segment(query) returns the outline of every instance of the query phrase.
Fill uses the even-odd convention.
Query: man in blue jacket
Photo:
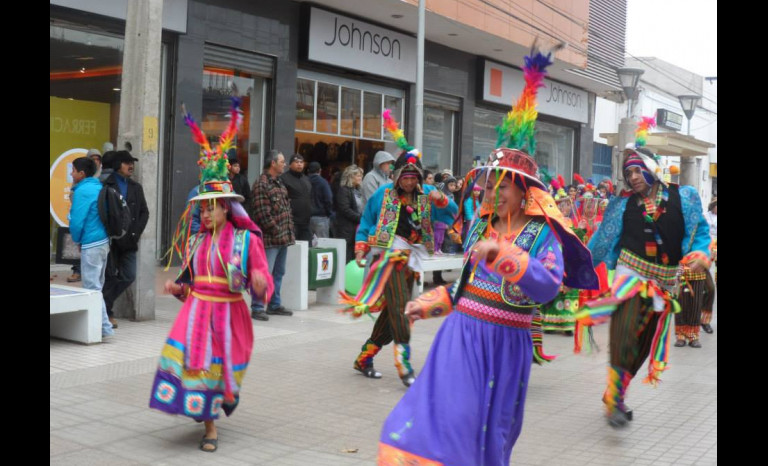
[[[329,183],[320,175],[321,169],[321,165],[317,162],[312,161],[309,165],[309,179],[311,183],[312,213],[310,220],[310,231],[319,238],[326,238],[330,237],[330,218],[333,212],[333,198]]]
[[[93,177],[96,171],[96,165],[94,161],[86,157],[81,157],[74,160],[71,174],[73,179],[72,196],[72,203],[69,216],[70,233],[74,242],[80,244],[81,250],[81,272],[83,287],[87,289],[102,291],[104,283],[107,260],[109,252],[109,238],[98,214],[98,197],[103,185],[98,179]],[[102,297],[102,337],[112,336],[114,332],[107,315],[106,306]]]

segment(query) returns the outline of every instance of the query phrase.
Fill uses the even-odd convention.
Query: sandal
[[[199,447],[201,451],[212,453],[216,451],[218,447],[218,438],[212,439],[207,438],[204,436],[201,440]],[[209,445],[213,447],[212,449],[204,447],[209,446]]]

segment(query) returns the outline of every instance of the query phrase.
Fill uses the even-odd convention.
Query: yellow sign
[[[146,153],[146,152],[150,151],[157,154],[158,150],[158,117],[145,116],[143,123],[143,140],[142,151]]]
[[[710,163],[710,171],[709,176],[715,178],[717,177],[717,164],[715,163]]]
[[[107,103],[65,99],[50,96],[50,161],[51,165],[63,153],[72,148],[101,148],[104,142],[110,141],[111,106]]]
[[[68,216],[71,206],[70,194],[73,181],[71,177],[72,163],[75,159],[86,156],[88,149],[76,148],[67,151],[60,155],[53,164],[50,169],[50,214],[58,224],[63,227],[68,227]]]

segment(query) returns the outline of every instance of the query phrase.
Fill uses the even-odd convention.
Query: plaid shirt
[[[266,174],[262,174],[259,179],[253,186],[252,191],[253,195],[252,204],[253,220],[262,230],[265,248],[285,246],[289,246],[295,243],[292,212],[287,190],[280,178],[273,178]]]

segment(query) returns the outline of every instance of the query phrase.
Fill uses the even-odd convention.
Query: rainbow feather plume
[[[635,142],[635,147],[637,148],[645,146],[650,128],[652,128],[656,126],[655,116],[651,117],[642,117],[640,122],[638,122],[636,131],[635,132],[636,139]]]
[[[229,149],[233,147],[234,140],[241,122],[242,120],[242,116],[239,111],[240,103],[240,97],[232,97],[232,106],[230,110],[230,121],[227,127],[220,137],[219,140],[219,144],[218,148],[221,154],[227,154]]]
[[[546,75],[546,68],[553,64],[552,53],[564,46],[562,43],[545,54],[539,50],[535,41],[530,54],[523,59],[525,63],[523,68],[525,84],[523,91],[518,100],[502,122],[496,129],[498,134],[497,147],[508,147],[514,149],[523,150],[534,156],[536,142],[534,133],[535,125],[538,113],[536,109],[536,98],[538,89],[544,86],[543,82]]]
[[[193,118],[191,113],[187,112],[185,105],[182,102],[182,109],[185,124],[189,127],[192,134],[193,141],[201,146],[201,156],[205,154],[211,154],[211,148],[208,139],[199,127]]]
[[[384,127],[389,131],[393,139],[400,149],[407,151],[411,151],[415,148],[408,143],[403,132],[399,127],[397,122],[391,115],[391,110],[386,108],[382,114]]]

